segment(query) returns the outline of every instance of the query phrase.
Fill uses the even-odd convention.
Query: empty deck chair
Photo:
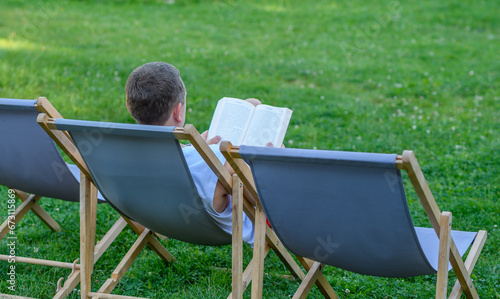
[[[47,197],[75,202],[79,202],[79,191],[80,169],[76,165],[66,163],[61,155],[54,142],[38,124],[36,120],[39,113],[38,109],[43,111],[54,117],[60,117],[60,115],[44,97],[38,100],[5,99],[1,98],[0,103],[0,163],[0,184],[8,187],[8,197],[17,197],[22,201],[21,205],[14,210],[4,211],[3,215],[7,214],[7,218],[0,227],[0,238],[9,237],[9,233],[28,211],[33,211],[53,232],[61,229],[58,223],[43,209],[37,203],[43,197]],[[66,297],[74,288],[79,281],[79,276],[78,264],[16,256],[16,262],[22,262],[73,269],[72,278],[67,280],[64,286],[59,288],[55,298]],[[0,260],[8,261],[9,254],[1,254]],[[111,240],[115,238],[111,235],[107,235],[103,240]],[[101,253],[107,246],[100,246]],[[99,201],[103,201],[103,197],[99,194]]]
[[[296,299],[306,296],[324,265],[329,265],[362,274],[385,277],[408,277],[437,273],[436,298],[444,298],[447,294],[447,278],[450,261],[458,280],[449,297],[458,298],[463,290],[469,299],[478,297],[471,280],[470,274],[486,240],[486,231],[472,232],[451,231],[451,212],[441,213],[424,178],[413,152],[405,151],[402,156],[382,154],[290,149],[261,148],[244,146],[234,147],[227,143],[223,147],[223,151],[242,181],[251,188],[255,184],[261,202],[271,225],[282,242],[292,253],[316,261],[295,295]],[[409,211],[401,178],[400,169],[406,170],[428,216],[433,228],[414,227]],[[244,158],[251,165],[251,172],[239,168],[237,162]],[[472,243],[472,248],[464,265],[462,256]]]

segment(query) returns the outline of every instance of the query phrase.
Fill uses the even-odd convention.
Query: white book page
[[[208,140],[218,135],[221,136],[221,140],[225,140],[229,141],[234,145],[241,145],[255,107],[252,103],[238,99],[225,97],[218,101],[209,129],[207,139]]]
[[[286,108],[282,108],[265,105],[258,105],[256,108],[249,126],[247,132],[246,136],[242,143],[243,144],[253,146],[266,146],[270,141],[274,147],[281,147],[285,136],[292,113],[292,110]]]

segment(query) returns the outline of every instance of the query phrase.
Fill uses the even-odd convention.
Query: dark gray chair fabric
[[[174,127],[169,127],[70,120],[66,119],[57,119],[55,123],[58,129],[68,131],[75,142],[97,186],[107,200],[117,211],[156,232],[175,239],[196,244],[209,245],[222,245],[231,243],[231,236],[222,230],[214,221],[205,209],[195,186],[187,165],[179,142],[173,134]]]
[[[331,151],[268,148],[240,146],[239,155],[249,162],[264,210],[272,227],[285,246],[294,254],[312,259],[326,264],[361,274],[386,277],[407,277],[437,273],[439,241],[433,229],[414,227],[409,211],[400,173],[395,164],[396,155]],[[476,233],[452,231],[452,236],[462,256],[475,238]]]
[[[54,142],[39,125],[36,120],[39,113],[35,108],[36,100],[5,99],[0,97],[0,155],[0,184],[29,193],[69,201],[79,201],[79,182],[80,178],[79,169],[74,165],[65,162]],[[102,196],[98,196],[102,202]]]

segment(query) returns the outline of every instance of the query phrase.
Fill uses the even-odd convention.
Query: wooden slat
[[[58,268],[72,269],[75,265],[72,263],[62,262],[50,260],[32,258],[16,256],[15,259],[16,263],[26,263],[40,265],[45,266],[60,267]],[[7,261],[11,258],[9,255],[0,255],[0,260]],[[79,269],[80,265],[76,265],[76,268]]]
[[[93,271],[95,238],[96,222],[97,192],[96,188],[84,173],[81,173],[80,186],[80,250],[81,272],[80,285],[81,283],[81,294],[82,298],[87,298],[87,294],[91,291],[91,275]]]
[[[445,299],[447,296],[448,270],[449,259],[451,238],[451,232],[452,214],[449,212],[442,212],[440,223],[439,249],[438,264],[437,280],[436,287],[436,299]]]
[[[243,265],[243,189],[243,184],[236,175],[233,175],[232,182],[233,180],[232,201],[232,291],[233,297],[238,299],[243,298],[243,287],[242,283]]]
[[[252,276],[251,298],[262,298],[263,286],[264,260],[266,255],[264,250],[265,246],[266,225],[266,217],[263,210],[261,206],[257,206],[255,216],[255,232],[253,253],[254,261],[254,268]]]

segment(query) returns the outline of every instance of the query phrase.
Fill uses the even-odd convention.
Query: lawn
[[[327,1],[269,0],[241,1],[183,1],[1,0],[0,5],[0,97],[30,99],[46,96],[65,118],[133,123],[125,107],[124,85],[130,72],[144,62],[163,61],[177,65],[188,90],[188,123],[193,123],[201,132],[207,129],[217,101],[224,96],[243,98],[255,97],[270,105],[290,107],[294,112],[285,141],[287,147],[394,153],[409,149],[415,152],[440,207],[453,212],[453,228],[461,230],[488,230],[488,239],[473,275],[479,295],[484,298],[500,298],[500,206],[499,202],[500,152],[500,59],[500,3],[493,1]],[[196,246],[172,240],[164,243],[177,259],[175,264],[166,267],[150,249],[143,252],[113,293],[156,298],[222,298],[230,292],[231,247]],[[18,239],[17,255],[72,261],[79,256],[79,205],[43,198],[42,204],[64,228],[60,233],[51,232],[31,213],[16,228]],[[363,276],[326,266],[324,273],[341,298],[428,298],[434,296],[435,275],[406,279],[388,279]],[[57,279],[69,275],[69,270],[22,264],[16,265],[16,293],[7,290],[8,262],[0,264],[0,292],[46,299],[54,295]],[[280,298],[292,295],[299,282],[283,277],[288,273],[273,253],[266,265],[264,298]],[[127,230],[97,264],[92,278],[94,291],[104,282],[134,240],[132,232]],[[98,237],[103,235],[118,216],[109,206],[99,205]],[[429,226],[414,192],[407,192],[415,225]],[[7,217],[7,188],[0,188],[0,219]],[[245,259],[250,260],[250,247],[245,247]],[[7,251],[4,239],[0,246],[2,252]],[[78,287],[70,297],[78,298]],[[450,272],[450,288],[455,276]],[[315,289],[311,297],[321,297]]]

